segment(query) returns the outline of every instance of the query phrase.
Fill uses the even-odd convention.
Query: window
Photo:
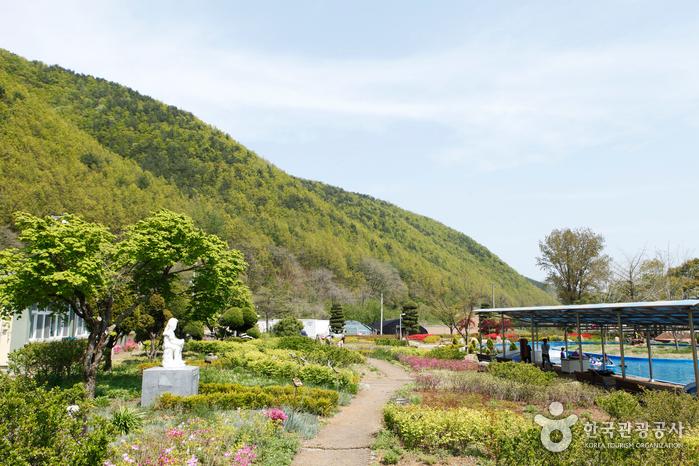
[[[30,312],[30,341],[40,341],[45,340],[60,339],[71,336],[70,327],[72,313],[64,315],[53,315],[50,311],[44,310],[32,309]]]
[[[85,321],[80,317],[74,315],[75,323],[75,337],[80,337],[87,336],[89,332],[85,324]]]

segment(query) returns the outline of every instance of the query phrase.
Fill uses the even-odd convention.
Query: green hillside
[[[160,206],[189,214],[206,230],[220,235],[245,253],[250,265],[248,279],[254,291],[282,283],[293,289],[295,276],[326,268],[334,273],[337,284],[353,292],[364,288],[366,279],[358,266],[369,256],[394,266],[417,299],[447,293],[455,296],[488,290],[493,282],[502,303],[517,304],[550,303],[553,299],[469,237],[428,218],[404,210],[382,201],[316,182],[290,176],[223,133],[186,112],[164,104],[118,84],[25,59],[0,49],[0,229],[0,240],[5,239],[12,212],[19,209],[41,214],[71,211],[116,227],[134,221]]]

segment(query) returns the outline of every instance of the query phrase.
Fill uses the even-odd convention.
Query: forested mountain
[[[380,200],[286,174],[227,135],[188,113],[150,98],[113,82],[26,60],[0,48],[0,241],[8,242],[12,211],[24,210],[37,214],[73,212],[116,228],[137,219],[160,206],[187,213],[209,232],[216,233],[244,252],[250,265],[248,279],[253,290],[294,289],[301,274],[306,282],[324,280],[357,296],[370,296],[366,266],[369,259],[395,270],[416,299],[426,301],[432,296],[445,294],[456,297],[489,292],[493,282],[500,303],[521,304],[550,303],[552,299],[471,238],[424,216],[417,215]]]

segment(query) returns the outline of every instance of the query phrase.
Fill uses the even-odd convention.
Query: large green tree
[[[609,275],[609,257],[603,253],[604,247],[604,238],[587,228],[573,229],[567,228],[553,230],[539,245],[541,254],[537,259],[537,263],[547,274],[547,280],[555,286],[559,300],[565,304],[578,303],[591,298],[598,286],[606,282]]]
[[[236,306],[252,306],[250,292],[241,280],[246,265],[241,253],[229,248],[224,241],[197,228],[189,217],[162,210],[130,226],[118,235],[111,232],[103,225],[86,221],[75,215],[38,217],[25,213],[16,213],[14,219],[22,247],[0,251],[0,308],[4,314],[18,314],[31,305],[48,308],[57,314],[65,314],[71,309],[84,320],[89,331],[88,342],[84,362],[84,374],[88,395],[94,396],[98,368],[109,334],[155,294],[162,296],[165,301],[180,294],[187,297],[190,316],[203,322],[224,309]]]

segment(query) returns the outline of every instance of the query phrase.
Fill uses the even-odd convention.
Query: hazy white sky
[[[256,2],[25,2],[0,0],[0,46],[23,56],[113,80],[191,112],[222,129],[292,175],[315,179],[391,201],[399,206],[434,218],[475,238],[526,276],[544,278],[535,264],[539,241],[554,228],[587,226],[606,236],[609,254],[619,257],[644,248],[699,253],[698,183],[699,101],[699,3],[622,1],[610,2],[508,1]]]

